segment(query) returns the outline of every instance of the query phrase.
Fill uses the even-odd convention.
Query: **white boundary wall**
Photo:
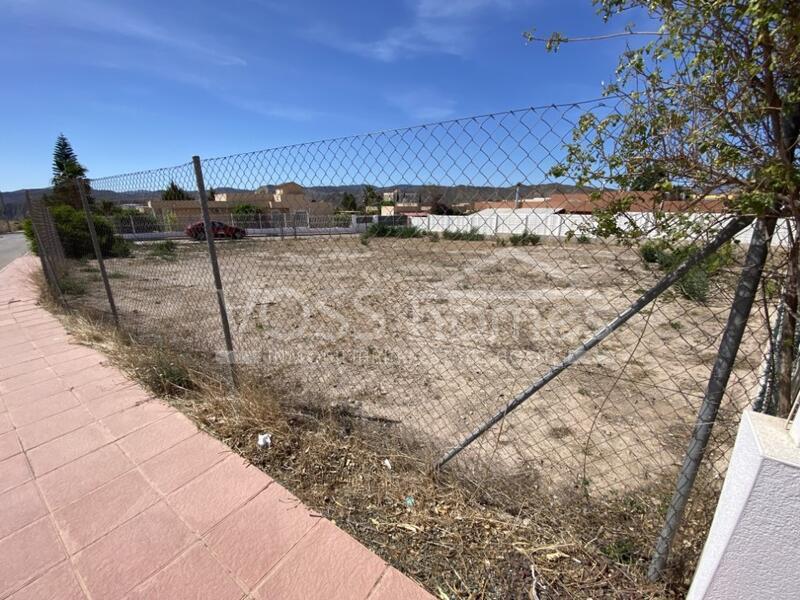
[[[595,216],[560,213],[547,209],[487,209],[471,215],[434,215],[409,217],[410,225],[424,231],[441,233],[445,231],[456,232],[468,232],[473,230],[488,237],[495,236],[519,235],[527,232],[545,237],[566,237],[570,231],[578,235],[596,224]],[[619,226],[624,226],[633,221],[651,237],[658,237],[653,214],[632,212],[618,217]],[[788,219],[780,219],[772,241],[772,245],[779,245],[786,242],[789,223]],[[720,218],[721,214],[711,213],[691,213],[686,216],[696,223],[706,222],[712,223]],[[751,241],[753,230],[752,225],[736,236],[737,241],[747,244]],[[587,232],[588,237],[594,237]]]
[[[723,488],[708,537],[687,598],[691,600],[720,600],[743,599],[786,600],[800,598],[800,588],[797,573],[800,560],[800,449],[788,430],[784,419],[746,411],[743,415]]]

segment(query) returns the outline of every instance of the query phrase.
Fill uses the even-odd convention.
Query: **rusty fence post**
[[[84,185],[85,181],[83,178],[77,178],[75,182],[81,201],[85,215],[86,220],[94,251],[97,261],[112,316],[116,327],[119,328],[119,319],[117,309],[105,266],[104,260],[94,224],[94,220],[88,203],[88,199]]]
[[[234,364],[234,351],[222,281],[220,273],[209,212],[208,203],[201,163],[199,156],[192,156],[202,214],[205,235],[219,309],[226,350],[226,359],[230,369],[232,380],[235,387],[237,382]]]

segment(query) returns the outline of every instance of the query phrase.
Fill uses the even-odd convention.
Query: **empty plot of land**
[[[644,263],[635,250],[612,244],[547,241],[536,246],[514,247],[490,241],[372,238],[367,244],[352,236],[312,238],[251,240],[218,244],[219,259],[238,361],[269,373],[302,396],[341,405],[368,417],[396,421],[436,451],[446,451],[621,311],[662,274]],[[624,488],[672,473],[681,459],[714,358],[731,296],[732,271],[713,280],[708,302],[698,303],[672,290],[533,397],[464,454],[462,466],[491,465],[491,469],[565,485],[581,482],[599,490]],[[149,244],[137,244],[133,257],[107,261],[123,325],[153,339],[214,352],[225,350],[205,245],[179,242],[174,249],[155,257]],[[724,404],[711,464],[724,462],[730,427],[755,388],[762,347],[754,324],[746,339]],[[103,287],[90,266],[76,272],[89,288],[81,303],[104,311]]]

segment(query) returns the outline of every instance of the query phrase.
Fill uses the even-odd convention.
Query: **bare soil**
[[[503,246],[489,241],[372,238],[365,245],[356,236],[219,242],[218,253],[237,361],[294,392],[371,419],[399,424],[432,458],[446,451],[625,308],[662,274],[644,263],[635,250],[604,243],[550,242],[528,247]],[[682,458],[714,357],[731,298],[732,271],[714,279],[707,303],[699,303],[671,290],[534,396],[460,456],[456,464],[478,482],[508,475],[541,484],[547,489],[579,488],[590,493],[620,492],[673,477]],[[210,352],[224,351],[216,296],[205,246],[186,242],[162,256],[153,256],[151,244],[137,244],[133,257],[106,261],[123,325],[144,339]],[[713,477],[723,474],[737,412],[753,398],[763,347],[757,314],[746,338],[723,405],[708,466]],[[76,303],[107,313],[101,284],[91,267],[76,270],[89,289]]]

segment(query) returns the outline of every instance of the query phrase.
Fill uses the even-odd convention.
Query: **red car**
[[[216,221],[211,221],[210,225],[215,238],[243,239],[247,234],[243,228],[228,225],[222,222]],[[206,236],[204,223],[200,221],[186,227],[185,231],[186,235],[197,241],[205,240]]]

